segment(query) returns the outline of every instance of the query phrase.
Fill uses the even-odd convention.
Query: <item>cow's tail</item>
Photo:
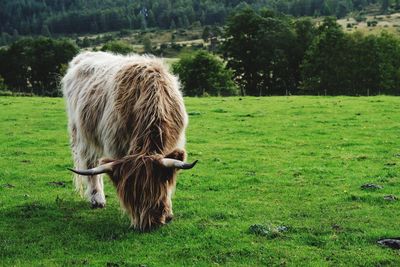
[[[78,156],[77,148],[78,144],[77,137],[77,129],[75,124],[71,121],[69,122],[70,142],[70,143],[74,161],[74,168],[77,169],[82,169],[83,165],[82,159]],[[86,177],[76,174],[73,175],[73,180],[76,192],[80,192],[79,193],[83,198],[84,194],[84,185],[86,181],[87,177]]]

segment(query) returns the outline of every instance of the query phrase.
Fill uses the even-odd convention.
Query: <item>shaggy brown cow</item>
[[[122,207],[129,214],[132,226],[143,231],[164,224],[172,219],[172,205],[171,198],[175,189],[177,169],[188,169],[193,167],[197,161],[191,164],[185,163],[185,130],[188,120],[177,78],[170,74],[161,60],[153,57],[133,55],[123,56],[100,52],[84,52],[75,57],[71,62],[65,76],[62,80],[63,92],[67,103],[71,144],[75,165],[75,186],[83,193],[83,184],[87,185],[86,195],[94,207],[104,207],[106,202],[103,187],[102,173],[109,175],[117,190]]]

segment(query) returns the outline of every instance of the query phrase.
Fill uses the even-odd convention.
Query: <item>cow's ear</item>
[[[186,153],[185,150],[180,149],[176,149],[166,155],[165,158],[169,158],[178,160],[183,161],[185,161],[186,157]]]
[[[105,164],[109,164],[111,163],[113,167],[111,171],[107,172],[108,175],[115,186],[117,186],[119,182],[120,177],[116,174],[119,174],[121,165],[118,161],[111,158],[102,158],[99,160],[99,164],[101,165]]]

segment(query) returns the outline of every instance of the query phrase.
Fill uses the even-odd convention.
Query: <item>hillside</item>
[[[357,21],[354,17],[344,18],[337,21],[343,28],[347,32],[361,32],[364,34],[380,34],[383,30],[397,35],[400,33],[400,13],[394,13],[389,15],[367,15],[363,17],[361,21]]]
[[[363,1],[355,0],[342,0],[338,1],[320,0],[248,0],[244,1],[236,0],[182,0],[178,1],[168,0],[157,0],[153,1],[145,0],[95,0],[89,1],[75,0],[0,0],[0,31],[3,40],[12,36],[40,34],[46,36],[64,34],[98,33],[124,29],[169,28],[185,28],[194,23],[206,25],[222,24],[230,12],[237,7],[248,4],[258,9],[263,8],[269,8],[280,12],[297,16],[324,16],[331,15],[339,17],[343,17],[350,12],[363,10],[373,3],[381,8],[384,13],[399,7],[394,0],[367,0]]]

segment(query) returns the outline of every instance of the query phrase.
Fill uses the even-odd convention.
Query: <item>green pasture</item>
[[[215,265],[238,266],[400,266],[400,251],[381,247],[375,243],[381,237],[400,237],[400,200],[384,200],[387,195],[400,196],[400,97],[294,97],[277,97],[185,98],[190,120],[187,135],[187,149],[190,161],[199,158],[199,163],[194,169],[180,172],[173,204],[175,217],[171,224],[150,233],[139,233],[129,228],[129,219],[121,213],[115,191],[110,182],[106,179],[107,208],[94,209],[74,191],[71,174],[66,169],[72,166],[66,126],[66,117],[63,100],[59,98],[36,98],[0,97],[0,266],[210,266]],[[383,189],[364,190],[359,187],[367,183],[379,184]],[[252,232],[255,226],[266,231]]]

